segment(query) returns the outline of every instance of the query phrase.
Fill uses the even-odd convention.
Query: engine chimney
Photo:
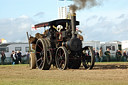
[[[65,45],[69,47],[71,51],[76,51],[74,52],[79,51],[82,49],[82,42],[78,37],[77,39],[76,28],[76,13],[75,12],[71,12],[71,20],[72,34],[72,38],[68,41],[65,43],[68,45]]]
[[[72,38],[76,37],[76,33],[75,35],[76,29],[76,13],[73,13],[72,11],[71,16],[71,21],[72,33]]]

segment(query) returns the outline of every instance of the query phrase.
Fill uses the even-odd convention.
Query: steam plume
[[[100,3],[101,0],[100,1],[96,0],[73,0],[74,2],[74,4],[72,5],[70,5],[70,9],[74,12],[77,10],[80,10],[84,8],[90,8],[101,4]]]

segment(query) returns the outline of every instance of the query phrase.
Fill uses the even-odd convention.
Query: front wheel
[[[82,60],[83,58],[82,62],[83,60],[83,65],[85,68],[86,69],[92,69],[94,66],[95,61],[95,57],[92,47],[88,47],[90,46],[86,47],[83,49],[83,53]]]
[[[29,67],[32,69],[36,69],[36,64],[35,53],[32,53],[31,51],[29,58]]]
[[[61,70],[63,70],[67,69],[68,63],[68,56],[69,58],[67,50],[64,46],[62,46],[57,49],[55,59],[57,68]]]

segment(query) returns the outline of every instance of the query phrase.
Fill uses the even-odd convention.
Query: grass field
[[[105,63],[96,63],[94,69],[92,70],[86,70],[81,67],[80,69],[70,69],[64,70],[62,71],[55,68],[51,68],[50,70],[46,70],[32,69],[34,70],[29,69],[28,65],[25,64],[21,65],[0,65],[0,85],[128,85],[128,63],[126,62],[113,62],[109,63],[103,62]]]

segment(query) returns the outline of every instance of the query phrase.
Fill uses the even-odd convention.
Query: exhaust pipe
[[[71,20],[72,32],[72,38],[76,37],[76,33],[75,35],[76,29],[76,13],[71,13]]]

